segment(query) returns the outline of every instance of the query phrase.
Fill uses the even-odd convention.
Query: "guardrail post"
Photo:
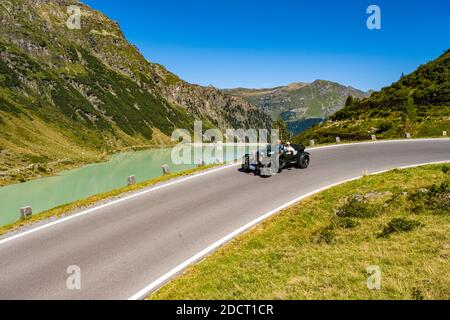
[[[128,186],[136,184],[136,177],[134,175],[130,175],[132,176],[129,176],[127,182],[128,180]]]
[[[25,219],[32,216],[32,208],[31,206],[27,206],[27,207],[20,208],[20,211],[21,219]]]
[[[164,175],[170,174],[170,169],[169,165],[165,164],[163,165],[162,166],[162,171]]]
[[[374,135],[371,135],[371,139],[372,141],[376,141],[377,139],[376,135],[372,134]]]
[[[315,144],[315,140],[311,139],[310,141],[309,139],[309,146],[314,146]]]
[[[443,131],[443,136],[447,136],[447,131]]]
[[[411,134],[410,133],[406,133],[406,139],[411,139]]]
[[[340,137],[336,137],[336,143],[340,143],[341,141]]]

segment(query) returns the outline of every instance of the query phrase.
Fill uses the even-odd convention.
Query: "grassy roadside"
[[[94,206],[101,201],[112,200],[117,197],[121,197],[125,195],[139,190],[145,188],[177,178],[189,175],[210,169],[222,165],[220,164],[210,164],[212,165],[203,166],[166,175],[133,185],[117,189],[89,197],[89,198],[77,201],[57,207],[33,216],[27,219],[21,220],[5,226],[0,227],[0,236],[8,233],[13,232],[37,222],[50,218],[55,218],[59,217]]]
[[[317,143],[315,140],[315,144],[313,146],[309,146],[309,141],[304,143],[304,144],[308,149],[312,149],[322,147],[331,146],[342,145],[346,145],[362,143],[374,143],[378,142],[399,141],[415,141],[425,139],[450,139],[450,136],[428,136],[430,137],[410,138],[412,139],[398,138],[386,139],[378,138],[375,141],[370,139],[368,140],[360,140],[356,141],[348,140],[342,140],[339,142],[333,141],[335,142],[331,142]]]
[[[450,165],[430,165],[417,168],[398,170],[367,177],[332,188],[307,199],[275,216],[223,247],[197,265],[191,267],[181,276],[147,298],[152,299],[450,299],[450,207]],[[367,268],[373,265],[380,266],[382,274],[382,290],[369,290],[366,285],[368,277]]]
[[[321,125],[309,129],[292,139],[294,142],[308,145],[310,140],[314,140],[316,144],[323,145],[336,144],[335,137],[340,137],[342,143],[353,143],[371,141],[371,135],[375,134],[378,141],[391,140],[404,140],[406,137],[406,133],[395,132],[391,134],[387,132],[380,133],[375,130],[377,125],[381,127],[383,126],[383,122],[381,120],[377,122],[374,120],[375,123],[356,121],[337,121],[333,122],[329,121]],[[443,138],[447,138],[450,136],[444,136],[442,132],[447,131],[450,135],[450,120],[445,121],[441,120],[445,123],[436,128],[425,128],[421,131],[417,133],[411,130],[412,139]],[[355,128],[359,125],[364,125],[363,128]]]

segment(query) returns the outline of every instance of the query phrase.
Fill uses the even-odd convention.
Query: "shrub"
[[[0,61],[0,75],[2,75],[2,77],[0,80],[0,84],[8,88],[12,88],[16,87],[20,85],[20,81],[16,74],[6,63],[1,60]]]
[[[319,229],[319,230],[314,233],[312,238],[313,242],[320,244],[324,243],[329,244],[331,244],[335,242],[335,236],[333,224]]]
[[[424,300],[424,297],[420,289],[414,287],[411,294],[412,300]]]
[[[450,181],[448,180],[438,185],[434,184],[427,190],[418,190],[413,193],[409,195],[408,199],[411,203],[412,211],[416,213],[428,210],[433,211],[433,213],[450,213]]]
[[[389,237],[392,233],[408,232],[424,226],[422,223],[414,220],[409,220],[402,218],[394,218],[384,227],[382,232],[377,236],[380,238],[385,238]]]
[[[386,121],[384,122],[379,125],[379,129],[378,129],[377,133],[383,133],[387,131],[388,131],[394,127],[393,123],[389,121]]]
[[[450,173],[450,166],[448,165],[443,165],[442,167],[442,171],[445,175],[446,174]]]
[[[376,216],[380,211],[378,206],[374,205],[363,199],[358,198],[357,195],[349,198],[346,203],[340,208],[337,210],[336,215],[341,218],[370,218]]]
[[[354,220],[354,219],[347,217],[334,217],[332,220],[332,224],[336,227],[346,229],[351,229],[357,227],[359,224],[359,222]]]

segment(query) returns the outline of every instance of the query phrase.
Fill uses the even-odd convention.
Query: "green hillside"
[[[192,129],[194,120],[202,120],[205,127],[268,128],[272,120],[245,100],[225,95],[218,90],[189,84],[159,65],[147,61],[134,46],[127,41],[117,23],[112,21],[102,14],[74,0],[42,1],[10,0],[0,2],[0,14],[2,25],[0,32],[0,186],[49,174],[53,171],[105,159],[107,155],[119,150],[170,143],[169,137],[175,128]],[[69,15],[66,8],[70,5],[79,5],[82,11],[81,29],[70,29],[65,25]]]
[[[303,123],[308,124],[308,119],[321,119],[329,117],[339,110],[343,108],[346,100],[349,95],[358,98],[368,97],[368,93],[346,86],[334,82],[322,80],[317,80],[312,83],[293,83],[287,86],[264,89],[250,89],[242,88],[223,90],[225,92],[245,99],[259,108],[271,116],[274,121],[280,117],[287,122],[293,132],[297,127],[301,129]]]
[[[369,300],[438,300],[450,298],[449,256],[450,226],[450,169],[448,165],[432,165],[409,169],[398,169],[378,175],[369,176],[326,190],[290,207],[233,240],[197,264],[191,265],[185,272],[150,295],[148,299],[157,300],[236,299],[251,300],[255,299],[308,300],[320,299]],[[369,290],[367,284],[371,273],[369,266],[377,266],[382,272],[381,290]]]
[[[408,132],[414,137],[427,137],[442,136],[443,131],[450,131],[450,49],[437,59],[419,67],[415,72],[403,77],[392,85],[374,93],[369,97],[360,100],[349,98],[344,108],[336,113],[325,123],[314,127],[297,137],[296,140],[305,143],[310,139],[314,139],[320,143],[334,142],[336,136],[340,136],[344,140],[368,140],[373,133],[379,138],[404,138]]]

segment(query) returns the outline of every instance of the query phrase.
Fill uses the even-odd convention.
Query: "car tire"
[[[310,158],[309,154],[305,153],[304,153],[300,155],[299,155],[297,159],[297,167],[301,169],[305,169],[309,167],[310,162]]]
[[[246,155],[244,163],[242,165],[242,171],[246,173],[250,172],[249,171],[250,163],[249,157],[247,156]]]

